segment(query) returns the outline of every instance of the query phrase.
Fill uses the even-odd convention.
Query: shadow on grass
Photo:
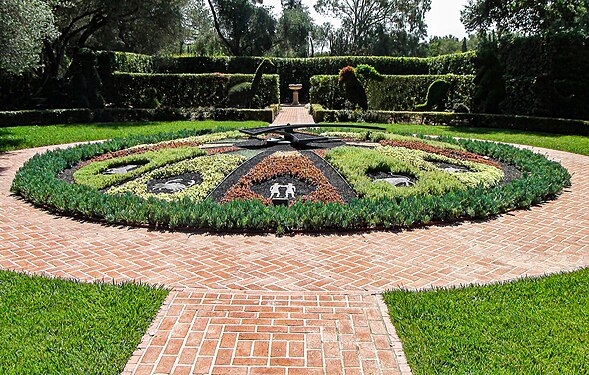
[[[19,138],[10,138],[13,134],[9,131],[5,129],[0,128],[0,153],[20,148],[22,148],[25,143],[25,139]]]

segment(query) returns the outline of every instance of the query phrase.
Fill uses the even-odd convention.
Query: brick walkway
[[[280,112],[272,124],[274,125],[293,124],[311,124],[315,122],[313,118],[304,107],[296,107],[282,106]]]
[[[9,193],[10,184],[17,169],[31,156],[49,148],[38,148],[0,154],[0,268],[84,280],[132,280],[166,285],[174,289],[126,368],[125,373],[149,374],[154,373],[305,373],[388,374],[409,373],[393,328],[386,318],[379,291],[399,286],[415,288],[489,282],[575,269],[589,264],[589,158],[564,152],[535,149],[560,162],[573,174],[573,186],[559,199],[525,211],[513,212],[486,222],[473,222],[393,233],[389,232],[287,236],[190,234],[101,225],[53,215],[33,207]]]

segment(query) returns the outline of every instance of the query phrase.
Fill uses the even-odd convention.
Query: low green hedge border
[[[10,190],[34,204],[62,214],[80,216],[109,223],[150,226],[160,228],[223,231],[233,230],[292,231],[352,230],[405,228],[435,222],[485,218],[514,209],[525,208],[554,197],[570,184],[570,173],[560,165],[530,151],[495,143],[443,138],[444,141],[460,145],[469,151],[511,163],[523,172],[523,177],[508,184],[486,189],[477,187],[461,191],[454,191],[438,196],[413,197],[397,200],[388,198],[374,199],[355,199],[347,205],[315,203],[298,203],[289,208],[281,206],[264,206],[260,201],[235,201],[220,205],[208,199],[198,204],[188,199],[170,202],[154,199],[144,199],[130,194],[113,196],[101,193],[96,189],[68,183],[58,178],[60,172],[96,155],[138,145],[205,133],[186,130],[180,133],[130,137],[54,151],[34,156],[18,171]]]
[[[414,109],[417,105],[426,101],[428,88],[435,80],[443,80],[451,84],[446,105],[450,110],[460,103],[470,107],[475,88],[473,75],[461,75],[448,74],[446,75],[384,75],[382,83],[371,81],[366,84],[366,90],[369,108],[379,110],[388,110],[397,111]],[[338,85],[338,75],[317,75],[310,78],[310,104],[318,104],[331,109],[344,109],[346,105],[345,91]]]
[[[196,108],[169,108],[147,109],[121,108],[110,108],[94,110],[86,109],[25,110],[21,111],[0,111],[0,128],[5,127],[37,125],[47,125],[93,123],[124,122],[157,121],[181,121],[185,120],[196,121],[204,120],[227,121],[260,121],[272,123],[280,110],[280,106],[276,104],[264,109],[212,108],[208,107]]]
[[[589,136],[589,121],[525,116],[502,115],[471,113],[429,112],[389,111],[376,111],[372,110],[366,111],[336,110],[326,109],[319,105],[312,105],[310,111],[316,123],[348,122],[406,124],[458,126],[487,128],[508,129],[563,134]]]

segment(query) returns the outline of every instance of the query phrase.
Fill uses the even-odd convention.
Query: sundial
[[[265,127],[240,129],[239,131],[250,136],[255,137],[266,134],[277,134],[281,137],[270,138],[265,140],[265,146],[271,146],[279,144],[288,144],[294,147],[304,147],[313,143],[330,142],[337,141],[338,139],[313,134],[298,132],[295,130],[306,128],[321,128],[336,127],[339,125],[333,124],[301,124],[291,125],[290,123],[285,125],[269,126]],[[375,126],[355,125],[346,125],[345,128],[353,128],[375,130],[385,131],[385,128]]]

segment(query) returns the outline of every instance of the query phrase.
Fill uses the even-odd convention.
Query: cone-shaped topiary
[[[446,81],[440,80],[436,80],[429,86],[425,103],[416,105],[416,109],[422,111],[429,111],[433,110],[442,111],[445,109],[445,104],[450,86]]]
[[[230,107],[243,108],[248,108],[252,107],[253,101],[258,92],[264,70],[269,66],[275,66],[269,59],[265,59],[258,65],[252,82],[246,82],[240,83],[231,87],[228,92],[228,104]]]

